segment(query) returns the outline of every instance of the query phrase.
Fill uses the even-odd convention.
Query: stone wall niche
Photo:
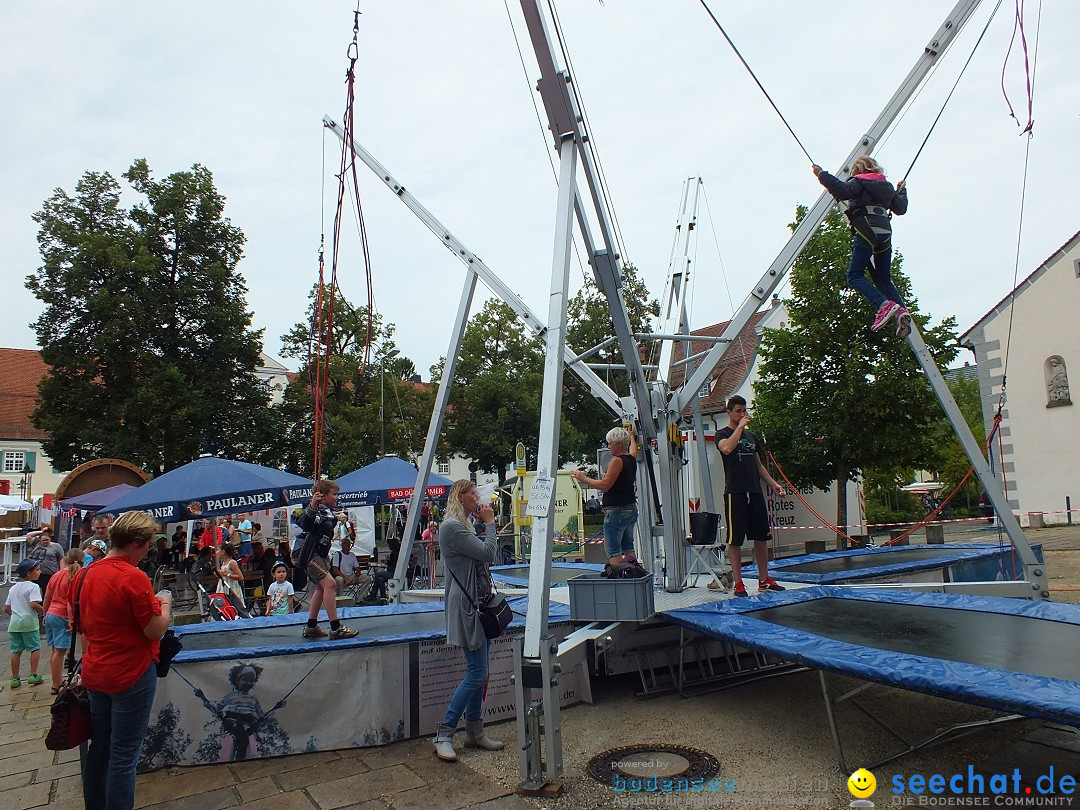
[[[1047,398],[1047,408],[1067,406],[1072,404],[1066,367],[1064,360],[1060,355],[1052,355],[1045,360],[1044,367],[1044,376],[1046,384]]]

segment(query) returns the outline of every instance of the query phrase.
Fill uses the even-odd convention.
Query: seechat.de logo
[[[849,776],[847,784],[849,790],[853,797],[860,799],[866,799],[875,792],[877,784],[874,775],[868,770],[864,768],[860,768]]]

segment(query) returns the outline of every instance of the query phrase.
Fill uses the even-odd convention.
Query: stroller
[[[216,581],[221,578],[213,564],[212,556],[197,560],[189,573],[190,585],[197,595],[200,610],[204,621],[231,621],[251,618],[251,613],[234,594],[210,590],[206,581]]]

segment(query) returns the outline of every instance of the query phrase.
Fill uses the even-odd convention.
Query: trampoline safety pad
[[[747,600],[730,600],[665,612],[663,617],[691,630],[765,652],[797,664],[1009,712],[1080,726],[1080,606],[994,597],[816,586]]]

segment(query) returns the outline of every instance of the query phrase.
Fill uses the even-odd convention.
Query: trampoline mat
[[[305,625],[301,623],[288,625],[254,626],[242,620],[231,623],[221,623],[223,632],[212,632],[185,634],[181,636],[185,651],[215,650],[286,645],[292,646],[309,643],[316,647],[320,640],[305,641],[301,635]],[[342,624],[358,632],[361,638],[374,638],[415,634],[427,634],[445,631],[445,620],[443,610],[423,612],[414,612],[343,619]]]
[[[819,574],[828,574],[846,571],[857,571],[896,564],[896,565],[934,559],[943,560],[942,566],[949,564],[955,560],[949,560],[950,553],[946,547],[938,549],[901,549],[894,551],[838,556],[816,561],[788,565],[774,564],[774,572],[779,573],[785,572]]]
[[[1024,616],[921,605],[866,601],[829,597],[746,612],[745,616],[838,641],[881,650],[1074,681],[1080,669],[1080,625]]]
[[[491,570],[492,577],[497,580],[501,579],[528,580],[530,570],[529,566],[517,566],[513,567],[501,567],[497,570]],[[550,573],[550,584],[565,584],[572,578],[593,570],[592,569],[576,568],[563,568],[552,566]]]

